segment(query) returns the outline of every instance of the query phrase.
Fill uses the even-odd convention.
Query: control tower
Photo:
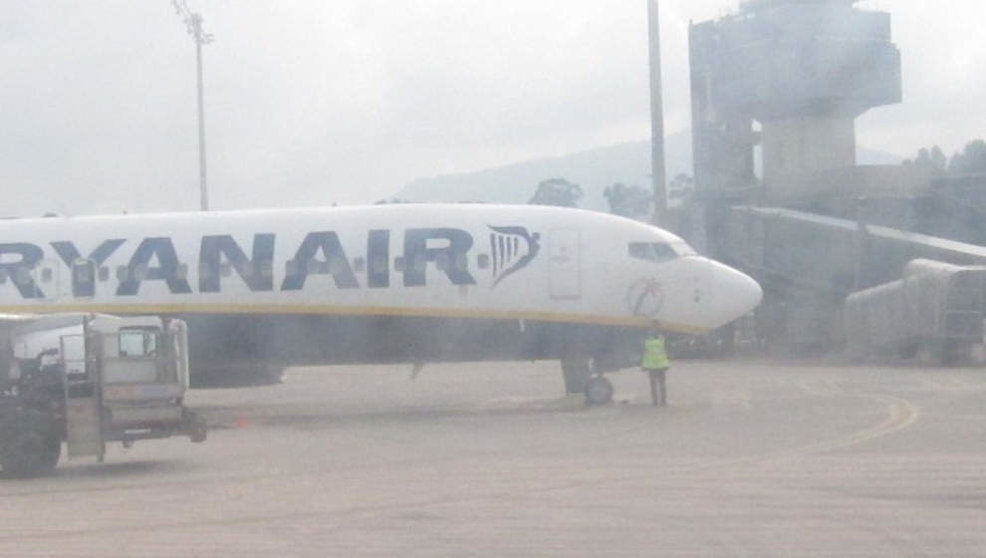
[[[890,14],[858,9],[855,0],[746,0],[737,13],[721,19],[690,26],[691,81],[696,185],[699,191],[710,197],[785,205],[792,199],[810,197],[834,182],[818,179],[818,173],[842,169],[839,181],[853,180],[857,175],[848,170],[856,165],[855,119],[870,108],[901,102],[901,55],[891,40]],[[757,144],[762,148],[763,190],[754,176],[754,155]]]

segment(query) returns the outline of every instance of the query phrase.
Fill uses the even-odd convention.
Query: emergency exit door
[[[71,268],[71,278],[72,296],[76,298],[95,296],[96,268],[96,264],[92,259],[80,259],[73,261]]]
[[[572,229],[555,229],[550,232],[549,241],[549,290],[551,298],[560,299],[575,299],[581,297],[581,278],[580,235],[579,231]]]

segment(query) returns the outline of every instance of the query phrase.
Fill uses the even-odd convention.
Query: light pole
[[[190,11],[185,0],[171,0],[177,13],[182,17],[188,32],[196,45],[197,79],[198,126],[199,140],[200,210],[209,211],[207,184],[206,159],[206,146],[204,112],[204,98],[202,49],[203,45],[213,42],[214,38],[212,34],[204,32],[202,25],[203,19],[201,15]]]
[[[667,196],[664,145],[664,130],[661,63],[659,14],[658,0],[647,0],[648,17],[650,74],[652,170],[654,200],[655,204],[652,222],[663,227],[668,227],[668,201]]]

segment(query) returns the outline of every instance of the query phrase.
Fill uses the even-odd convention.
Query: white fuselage
[[[680,238],[655,227],[601,213],[539,206],[406,204],[362,207],[9,220],[0,222],[0,312],[94,311],[112,313],[332,315],[337,316],[420,316],[533,320],[549,322],[644,326],[655,320],[671,331],[703,332],[734,320],[758,305],[762,293],[752,278],[695,254]]]

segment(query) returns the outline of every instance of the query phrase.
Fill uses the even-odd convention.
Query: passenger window
[[[106,266],[99,267],[98,275],[99,281],[104,282],[109,280],[110,273],[110,269]]]
[[[490,257],[486,254],[480,254],[477,258],[477,267],[484,270],[489,268],[490,262]]]
[[[677,254],[668,244],[662,243],[653,243],[635,242],[629,244],[629,256],[633,258],[654,262],[664,262],[676,258]]]

